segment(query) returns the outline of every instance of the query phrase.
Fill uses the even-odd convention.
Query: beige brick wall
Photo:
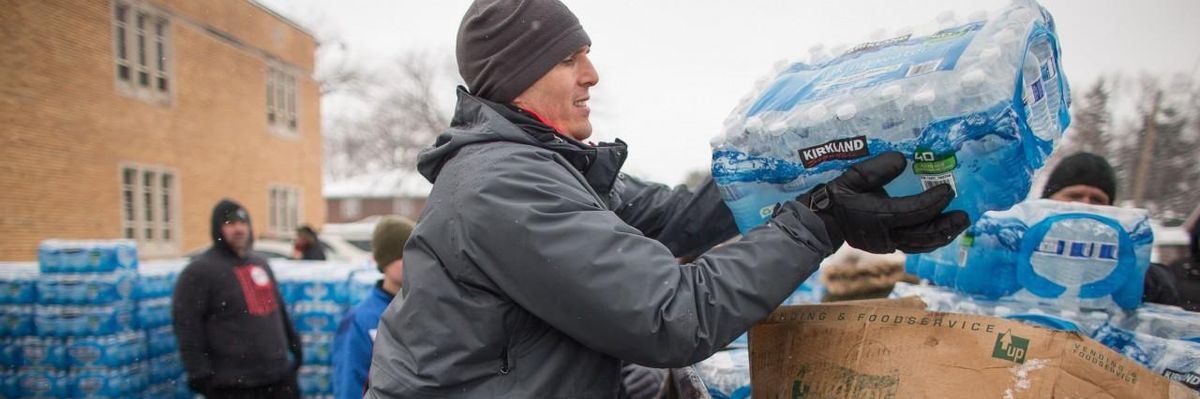
[[[268,189],[273,183],[299,187],[303,198],[301,222],[319,225],[326,211],[321,194],[321,153],[319,91],[312,78],[314,38],[245,0],[167,0],[149,2],[170,14],[171,101],[165,106],[122,95],[117,88],[113,44],[112,5],[110,1],[43,0],[5,2],[0,19],[0,149],[0,260],[34,260],[38,242],[48,238],[88,239],[121,237],[120,164],[131,163],[164,167],[176,171],[181,240],[177,250],[185,251],[208,245],[211,206],[225,196],[242,202],[251,212],[257,236],[267,235]],[[270,133],[265,117],[265,58],[274,57],[296,69],[299,136],[290,139]],[[208,30],[217,28],[237,44]]]

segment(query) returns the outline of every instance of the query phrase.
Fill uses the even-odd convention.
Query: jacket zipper
[[[509,349],[506,344],[504,349],[501,354],[501,366],[499,370],[501,375],[506,375],[510,372],[509,359]]]

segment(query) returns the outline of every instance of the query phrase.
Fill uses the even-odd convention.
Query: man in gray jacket
[[[557,0],[478,0],[467,10],[458,32],[457,56],[460,73],[470,89],[459,88],[457,109],[449,127],[420,156],[418,170],[434,184],[427,205],[405,249],[405,288],[382,315],[373,353],[367,397],[456,398],[621,398],[621,366],[624,361],[652,367],[681,367],[708,358],[778,306],[842,242],[873,252],[925,252],[946,244],[968,225],[963,212],[941,213],[954,194],[941,185],[913,197],[891,198],[881,188],[903,170],[907,161],[898,153],[884,153],[858,164],[833,181],[776,208],[770,222],[745,233],[740,241],[708,250],[734,234],[732,221],[710,182],[695,194],[637,180],[618,171],[626,155],[624,143],[590,145],[581,142],[590,136],[588,90],[600,80],[587,55],[591,42],[574,15]],[[698,255],[693,262],[678,266],[676,258]]]

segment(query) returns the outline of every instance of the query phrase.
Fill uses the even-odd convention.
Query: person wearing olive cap
[[[907,160],[898,153],[883,153],[858,163],[836,179],[776,208],[768,223],[746,232],[739,241],[712,248],[737,233],[732,220],[711,180],[695,191],[649,183],[619,172],[627,152],[623,142],[586,144],[591,134],[589,89],[601,80],[588,55],[592,42],[574,14],[558,0],[476,0],[466,11],[458,32],[456,57],[467,88],[459,88],[457,107],[449,127],[419,156],[418,169],[434,186],[405,250],[405,286],[381,317],[369,378],[368,398],[570,398],[614,398],[631,396],[622,380],[623,363],[662,368],[692,365],[724,347],[783,302],[843,241],[870,252],[927,251],[945,245],[969,224],[963,212],[942,213],[954,195],[946,185],[912,197],[890,198],[881,188],[904,170]],[[691,262],[678,265],[675,261],[697,255]]]
[[[333,385],[334,397],[339,399],[362,398],[378,323],[380,316],[402,287],[404,266],[403,248],[413,229],[413,222],[400,217],[392,216],[383,219],[376,224],[371,241],[372,256],[382,277],[364,300],[347,313],[340,322],[334,338],[332,360],[334,372]]]

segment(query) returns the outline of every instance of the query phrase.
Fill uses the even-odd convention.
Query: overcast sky
[[[906,26],[929,24],[942,12],[952,10],[961,18],[978,9],[997,9],[1005,1],[907,1],[885,0],[839,1],[592,0],[564,2],[576,13],[593,42],[592,59],[600,74],[600,84],[592,90],[594,138],[607,142],[619,137],[630,144],[630,156],[625,171],[667,184],[679,183],[689,171],[709,168],[709,139],[721,130],[722,123],[736,103],[751,90],[754,81],[767,75],[776,62],[805,55],[812,44],[851,44],[862,41],[882,27],[889,33]],[[1107,72],[1195,75],[1200,58],[1200,1],[1190,0],[1048,0],[1042,3],[1055,17],[1062,46],[1065,74],[1075,87],[1085,86]],[[376,65],[405,52],[420,51],[451,60],[458,22],[470,2],[463,0],[257,0],[305,25],[319,36],[336,35],[345,40],[353,57]],[[335,104],[326,103],[324,112],[338,112]],[[454,89],[446,86],[447,100]]]

